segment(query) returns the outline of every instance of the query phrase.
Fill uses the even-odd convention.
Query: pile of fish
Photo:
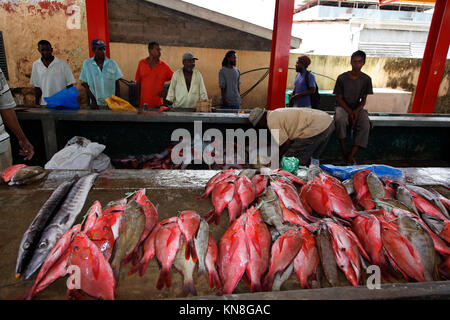
[[[40,181],[46,177],[49,172],[45,169],[39,166],[28,166],[24,164],[18,164],[9,167],[2,171],[0,176],[4,182],[11,186],[16,185],[25,185]]]
[[[172,265],[183,276],[183,287],[181,295],[186,297],[188,294],[197,295],[196,289],[194,285],[194,275],[197,269],[198,275],[208,274],[208,283],[211,288],[220,288],[221,285],[217,271],[218,248],[210,233],[208,224],[197,212],[190,210],[181,211],[178,216],[171,217],[163,220],[158,223],[145,241],[143,247],[143,255],[141,260],[137,264],[133,265],[128,274],[130,275],[138,272],[141,277],[143,276],[147,267],[149,260],[156,256],[158,262],[161,268],[161,271],[156,286],[160,291],[164,286],[171,287],[171,281],[170,272]],[[195,268],[198,262],[198,269]]]
[[[23,236],[19,249],[16,266],[16,279],[23,274],[27,280],[34,272],[40,268],[62,235],[66,233],[72,226],[83,207],[88,194],[98,174],[94,173],[83,176],[80,178],[76,177],[59,185],[42,207]]]
[[[172,143],[165,150],[160,153],[136,156],[130,155],[126,158],[117,158],[111,160],[115,168],[120,169],[163,169],[167,170],[182,169],[192,169],[196,166],[192,164],[183,164],[185,163],[177,164],[173,163],[171,156],[173,148],[175,147],[176,143]],[[241,159],[237,149],[237,144],[235,144],[233,159],[235,159],[234,164],[225,164],[228,163],[226,152],[223,152],[222,164],[217,164],[218,161],[211,165],[202,165],[207,169],[221,170],[230,169],[242,169],[250,167],[249,163],[245,161],[245,159],[249,159],[248,152],[246,149],[245,151],[244,161]],[[203,154],[197,155],[194,147],[194,143],[192,141],[191,152],[191,159],[198,157],[202,159]],[[202,150],[210,150],[209,144],[203,141]],[[208,152],[211,157],[215,156],[214,152]],[[180,157],[183,157],[183,149],[180,152]]]
[[[140,252],[144,241],[158,221],[158,215],[156,209],[145,195],[145,189],[139,189],[128,201],[125,199],[109,202],[103,211],[100,202],[95,201],[89,210],[83,226],[79,223],[64,233],[45,260],[43,265],[32,288],[22,298],[30,299],[57,279],[70,273],[70,267],[77,266],[80,271],[80,290],[68,290],[67,297],[80,299],[85,296],[101,299],[114,299],[117,285],[122,264],[130,262],[137,263],[141,260]]]
[[[136,273],[141,277],[145,274],[149,261],[155,256],[161,271],[155,287],[160,290],[172,286],[171,275],[172,267],[184,277],[181,296],[198,295],[193,280],[202,275],[207,275],[209,287],[217,289],[217,294],[232,294],[241,280],[248,286],[251,292],[279,290],[294,272],[301,289],[336,286],[361,285],[367,280],[369,267],[378,266],[382,282],[396,282],[450,280],[450,236],[449,199],[435,191],[387,179],[379,179],[376,174],[367,170],[358,171],[351,180],[342,181],[311,165],[305,182],[297,176],[280,169],[222,170],[209,180],[199,200],[205,200],[210,196],[214,208],[203,216],[193,210],[184,210],[173,216],[159,221],[157,210],[147,197],[145,189],[141,189],[125,198],[108,203],[104,210],[97,200],[91,207],[84,222],[69,229],[73,222],[65,223],[64,232],[34,231],[33,225],[40,225],[45,214],[40,212],[24,236],[18,258],[18,274],[25,270],[24,257],[33,254],[30,273],[25,272],[28,277],[44,262],[34,284],[24,297],[30,299],[57,279],[71,273],[74,266],[79,268],[81,276],[81,289],[69,289],[66,296],[70,299],[93,298],[114,300],[122,266],[130,264],[128,275]],[[217,223],[226,207],[228,212],[228,226],[217,245],[210,233],[211,223]],[[64,188],[71,189],[63,183],[47,202],[55,201]],[[47,239],[36,246],[33,233],[41,233]],[[36,254],[42,262],[33,263]]]
[[[351,180],[342,182],[317,168],[311,165],[306,182],[282,170],[271,170],[263,175],[255,174],[248,178],[249,173],[247,169],[236,175],[232,169],[220,172],[209,180],[200,199],[205,199],[211,193],[214,209],[206,215],[209,222],[217,222],[222,211],[228,207],[229,225],[219,243],[219,274],[223,287],[220,293],[231,294],[241,278],[249,287],[251,292],[280,290],[281,285],[295,271],[301,288],[307,288],[351,285],[355,286],[362,285],[367,277],[367,268],[372,265],[379,266],[383,282],[450,280],[450,237],[449,200],[434,190],[430,191],[420,187],[386,179],[380,180],[375,173],[365,170],[358,171]],[[257,190],[259,180],[261,188]]]

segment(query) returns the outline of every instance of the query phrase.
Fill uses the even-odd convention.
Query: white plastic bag
[[[93,170],[93,164],[95,159],[102,153],[106,146],[89,140],[85,138],[76,136],[69,140],[65,147],[61,150],[57,152],[45,166],[45,169],[62,170]],[[107,161],[103,158],[98,165],[99,167],[106,166]],[[106,155],[103,156],[107,157],[109,159]]]

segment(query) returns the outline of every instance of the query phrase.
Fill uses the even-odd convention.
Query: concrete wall
[[[3,34],[5,49],[10,80],[9,84],[11,88],[24,88],[29,87],[32,63],[41,56],[37,50],[37,41],[44,39],[50,41],[54,49],[54,55],[68,62],[77,80],[81,71],[83,59],[88,56],[87,26],[85,15],[85,0],[61,0],[45,1],[23,0],[20,1],[1,1],[0,6],[0,30]],[[15,97],[18,104],[27,104],[34,103],[33,89],[29,90],[14,90]],[[67,23],[76,13],[67,8],[76,5],[79,10],[79,29],[69,29]]]
[[[363,71],[371,76],[374,88],[388,88],[414,92],[420,68],[421,59],[412,59],[377,57],[368,57]],[[181,57],[184,52],[191,52],[200,57],[195,66],[202,73],[209,96],[213,98],[213,104],[220,104],[220,91],[218,85],[218,73],[220,69],[222,59],[227,50],[202,48],[162,46],[162,59],[168,63],[174,70],[182,66]],[[309,69],[314,72],[320,89],[333,89],[337,76],[346,71],[350,70],[350,57],[342,56],[332,56],[310,55],[312,62]],[[133,80],[139,60],[149,55],[146,45],[142,44],[111,43],[111,55],[118,63],[126,79]],[[254,69],[269,67],[270,63],[270,52],[243,50],[237,50],[237,66],[242,73]],[[436,108],[436,112],[450,113],[450,65],[448,60],[440,88]],[[267,97],[268,76],[250,94],[243,99],[243,106],[249,108],[265,106]],[[253,72],[242,76],[241,93],[247,90],[264,75],[265,70]],[[296,74],[295,70],[289,70],[287,86],[292,89]],[[289,67],[294,69],[297,58],[300,54],[291,54],[290,55]],[[385,112],[396,110],[391,106],[387,106]],[[378,106],[374,111],[380,110]]]
[[[257,36],[202,19],[174,10],[141,0],[108,0],[108,10],[110,41],[115,42],[137,43],[146,44],[151,41],[156,41],[163,45],[170,46],[181,46],[211,48],[220,48],[224,49],[233,48],[239,48],[245,50],[255,50],[270,51],[271,47],[271,41]]]

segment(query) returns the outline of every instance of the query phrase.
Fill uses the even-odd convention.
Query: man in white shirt
[[[35,88],[36,105],[47,105],[43,97],[49,97],[62,90],[70,87],[76,82],[68,64],[64,61],[52,55],[53,49],[50,43],[46,40],[41,40],[38,44],[38,50],[41,54],[41,58],[37,60],[33,63],[32,72],[30,82]]]
[[[199,60],[190,53],[185,53],[182,57],[183,67],[175,71],[172,77],[168,92],[166,99],[168,101],[173,102],[173,107],[178,108],[195,108],[198,100],[207,100],[208,96],[201,73],[195,69],[195,60]]]

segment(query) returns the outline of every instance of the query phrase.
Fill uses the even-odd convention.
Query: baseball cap
[[[182,61],[189,59],[199,60],[197,59],[199,58],[197,58],[191,53],[184,53],[182,57]]]
[[[99,39],[93,39],[91,42],[91,46],[93,49],[100,48],[104,48],[102,47],[106,48],[107,46],[104,41],[105,40]]]

